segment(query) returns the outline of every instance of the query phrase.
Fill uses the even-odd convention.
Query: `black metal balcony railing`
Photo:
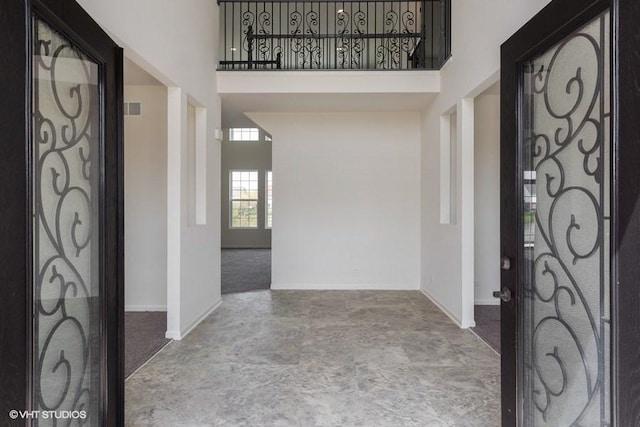
[[[255,2],[236,0],[220,0],[221,40],[220,70],[253,70],[276,69],[294,70],[317,69],[401,70],[406,69],[439,69],[448,57],[450,49],[450,0],[409,1],[391,0],[345,1],[269,1]]]

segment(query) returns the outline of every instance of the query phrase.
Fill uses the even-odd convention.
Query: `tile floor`
[[[499,356],[470,332],[459,329],[423,295],[415,291],[256,291],[224,296],[222,306],[182,341],[171,343],[126,382],[126,424],[133,426],[477,426],[487,427],[500,425],[499,383],[500,379]]]

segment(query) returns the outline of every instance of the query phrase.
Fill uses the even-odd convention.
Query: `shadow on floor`
[[[223,249],[221,252],[221,293],[225,294],[251,291],[265,289],[270,289],[271,281],[271,249]]]
[[[491,346],[496,352],[501,353],[500,330],[500,305],[475,305],[475,317],[476,327],[472,328],[473,332],[475,333]]]

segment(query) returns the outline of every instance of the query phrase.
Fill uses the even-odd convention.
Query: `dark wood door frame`
[[[614,225],[612,246],[615,250],[612,265],[613,279],[613,304],[612,317],[614,324],[612,340],[615,357],[613,366],[614,402],[614,421],[617,426],[640,426],[640,32],[637,27],[640,20],[640,2],[633,0],[614,0],[614,84],[613,124],[615,149],[614,166],[615,173],[614,184]]]
[[[0,3],[0,46],[4,56],[0,62],[0,234],[0,288],[2,292],[2,307],[0,311],[0,426],[8,425],[15,426],[26,421],[13,421],[7,416],[10,410],[34,410],[31,393],[33,284],[31,231],[32,227],[30,145],[32,136],[31,111],[31,72],[32,14],[36,14],[72,40],[101,65],[102,75],[104,149],[103,184],[100,189],[103,202],[103,253],[102,296],[107,303],[103,310],[103,352],[101,356],[106,365],[102,375],[104,412],[101,416],[103,425],[124,425],[124,371],[123,367],[124,327],[124,259],[122,114],[123,62],[122,51],[74,0],[5,0]]]
[[[509,288],[514,298],[509,303],[502,303],[502,426],[522,425],[521,406],[523,395],[518,374],[522,367],[516,363],[518,351],[519,289],[523,279],[523,260],[519,259],[523,242],[522,237],[512,231],[518,229],[522,213],[520,204],[523,182],[519,174],[521,158],[518,146],[522,104],[518,98],[522,75],[521,68],[524,61],[549,48],[606,9],[611,8],[613,35],[612,39],[613,157],[612,202],[613,226],[611,243],[612,251],[612,349],[612,420],[615,426],[640,426],[640,33],[637,26],[640,21],[640,3],[636,0],[554,0],[502,45],[501,76],[501,155],[503,159],[519,159],[502,165],[501,176],[502,205],[501,210],[501,253],[512,258],[512,268],[501,275],[502,285]]]

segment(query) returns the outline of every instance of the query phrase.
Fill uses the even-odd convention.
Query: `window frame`
[[[261,132],[259,128],[245,127],[240,127],[236,128],[228,128],[228,141],[234,143],[246,143],[261,142]],[[247,138],[243,137],[246,135],[252,135],[255,133],[256,137],[255,139]],[[241,137],[237,139],[234,138],[236,132],[238,132]]]
[[[230,169],[229,174],[229,229],[234,230],[255,230],[260,229],[260,217],[259,213],[260,193],[260,171],[256,169]],[[257,197],[254,199],[237,199],[233,198],[233,185],[234,181],[233,176],[233,172],[244,172],[255,173],[257,178]],[[233,226],[233,201],[256,202],[256,226]]]
[[[273,228],[272,220],[273,218],[273,210],[271,206],[271,223],[269,223],[269,200],[273,205],[273,175],[272,170],[265,170],[265,205],[264,228],[270,230]],[[269,187],[270,182],[271,184],[271,192],[270,194]],[[269,175],[271,175],[271,179],[269,179]]]

